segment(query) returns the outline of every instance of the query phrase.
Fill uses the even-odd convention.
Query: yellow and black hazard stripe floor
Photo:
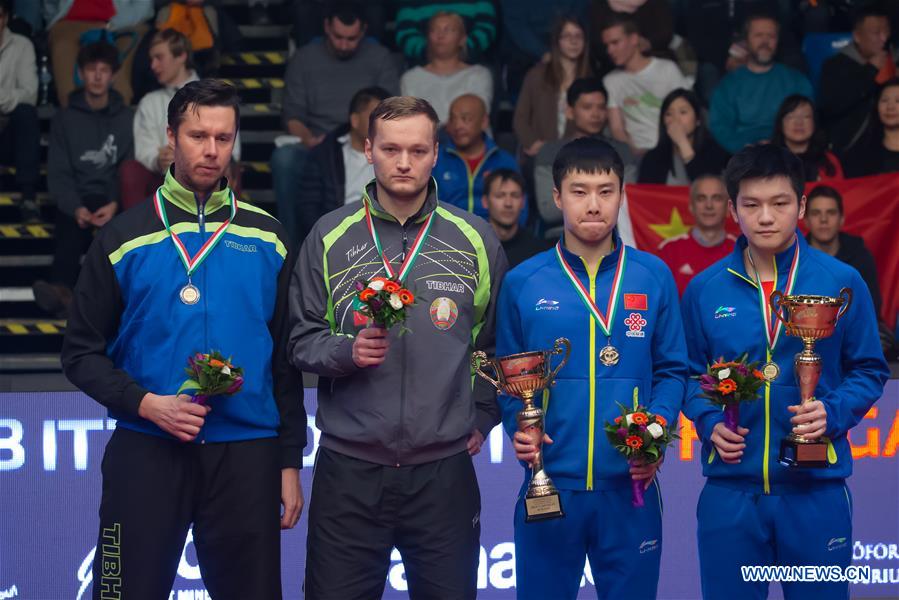
[[[222,57],[221,65],[230,66],[246,66],[269,65],[281,65],[285,64],[287,57],[287,52],[281,51],[265,51],[263,52],[243,52],[228,54]]]
[[[66,320],[42,319],[0,319],[0,336],[28,336],[51,335],[61,335],[65,333]]]
[[[48,239],[53,236],[54,226],[49,224],[0,224],[0,239]]]
[[[283,78],[226,78],[221,80],[242,90],[283,89],[285,86]]]

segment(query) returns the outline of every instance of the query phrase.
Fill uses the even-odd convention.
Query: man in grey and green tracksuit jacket
[[[290,304],[294,323],[288,352],[295,367],[319,374],[317,426],[322,432],[314,482],[320,493],[327,487],[328,499],[314,493],[310,507],[306,591],[316,597],[336,591],[316,589],[309,573],[332,583],[326,572],[343,573],[340,592],[348,597],[367,597],[383,586],[393,545],[403,554],[410,580],[453,582],[459,589],[435,588],[436,595],[467,596],[469,574],[473,586],[479,551],[479,494],[470,457],[500,418],[494,389],[473,376],[468,362],[473,349],[493,350],[495,300],[507,265],[501,245],[485,220],[438,201],[436,185],[432,178],[423,207],[402,225],[377,202],[375,181],[367,186],[362,203],[349,204],[322,217],[307,237],[293,273]],[[406,335],[390,330],[387,359],[377,367],[358,368],[352,357],[354,337],[367,321],[352,309],[356,282],[387,275],[367,225],[366,204],[386,258],[398,270],[430,213],[434,212],[430,231],[404,284],[415,294],[415,304],[407,308]]]

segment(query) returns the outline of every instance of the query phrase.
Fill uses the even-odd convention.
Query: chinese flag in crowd
[[[895,329],[899,303],[899,174],[884,174],[868,177],[822,182],[837,189],[843,197],[845,218],[843,231],[863,237],[865,244],[875,259],[883,302],[883,318],[891,329]],[[628,184],[626,189],[629,214],[637,247],[655,253],[663,240],[687,232],[693,222],[689,209],[689,191],[688,187],[642,184]],[[739,235],[739,227],[728,217],[727,229],[735,235]],[[809,184],[805,192],[810,191],[816,184]],[[800,228],[806,232],[805,223],[800,221]]]

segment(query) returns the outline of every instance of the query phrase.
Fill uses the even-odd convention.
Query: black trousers
[[[34,199],[39,176],[40,158],[40,129],[36,106],[20,103],[12,112],[5,115],[9,120],[6,126],[0,134],[0,162],[7,164],[11,162],[16,169],[15,180],[18,187],[24,198]]]
[[[480,517],[480,495],[471,458],[466,452],[426,464],[398,467],[385,466],[355,459],[320,447],[315,468],[309,512],[305,582],[306,600],[366,600],[382,596],[390,562],[390,552],[395,545],[403,557],[410,598],[447,600],[475,598],[479,555]]]
[[[193,523],[194,543],[204,584],[215,600],[281,599],[280,556],[280,455],[276,438],[226,443],[190,444],[119,428],[115,430],[106,448],[102,464],[103,488],[100,510],[100,531],[93,569],[93,599],[98,600],[163,600],[169,597],[189,527]]]

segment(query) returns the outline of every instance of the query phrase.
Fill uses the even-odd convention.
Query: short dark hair
[[[609,29],[620,26],[627,35],[639,34],[640,33],[638,24],[635,18],[625,13],[615,13],[612,17],[607,20],[600,30],[601,33]]]
[[[606,101],[608,101],[608,94],[606,89],[603,84],[601,79],[594,77],[578,78],[570,85],[566,95],[566,99],[568,106],[573,107],[581,95],[599,92],[602,93]]]
[[[808,211],[811,205],[812,200],[821,197],[831,198],[836,201],[837,208],[840,215],[844,215],[843,206],[843,200],[841,194],[833,187],[826,185],[818,185],[810,191],[807,197],[806,211]]]
[[[384,100],[392,95],[386,90],[377,86],[372,86],[358,90],[353,96],[350,102],[349,110],[349,114],[359,113],[370,103],[376,100],[379,102]]]
[[[338,0],[326,3],[325,19],[330,23],[336,18],[345,25],[352,25],[358,21],[363,25],[367,24],[365,13],[361,6],[360,2],[352,0]]]
[[[185,113],[189,110],[195,111],[200,107],[233,107],[235,114],[235,121],[237,129],[239,129],[240,116],[239,105],[240,101],[236,87],[217,79],[204,79],[188,83],[178,90],[169,103],[167,117],[169,127],[176,133]]]
[[[76,62],[79,69],[83,69],[92,63],[99,62],[103,62],[109,65],[114,72],[118,70],[119,66],[119,53],[116,47],[104,41],[97,41],[81,47],[78,52]]]
[[[741,29],[741,37],[745,40],[748,36],[749,30],[752,23],[759,20],[766,20],[773,21],[777,26],[779,32],[781,28],[780,22],[776,15],[770,12],[764,11],[759,11],[749,14],[743,21]]]
[[[805,179],[802,161],[785,147],[767,143],[748,146],[737,152],[729,161],[725,170],[724,177],[730,201],[735,205],[740,185],[744,180],[755,179],[766,179],[779,176],[787,177],[797,197],[797,202],[803,196]]]
[[[377,120],[391,120],[419,115],[424,115],[431,121],[434,131],[434,143],[437,143],[438,136],[439,118],[436,112],[430,103],[424,99],[411,96],[393,96],[381,101],[370,114],[369,121],[369,140],[375,140]]]
[[[484,178],[484,194],[489,195],[493,185],[496,181],[504,182],[508,181],[512,181],[518,185],[524,194],[525,183],[523,178],[519,172],[508,168],[500,168],[492,171]]]
[[[1,12],[8,17],[12,17],[13,11],[12,4],[12,0],[0,0],[0,12]]]
[[[620,187],[623,188],[624,178],[624,165],[621,157],[615,149],[607,142],[593,137],[583,137],[574,140],[564,145],[557,154],[552,167],[553,182],[556,189],[561,190],[561,185],[565,176],[574,172],[591,173],[615,173],[619,179]]]
[[[876,6],[867,6],[859,9],[853,14],[852,23],[852,31],[855,31],[867,18],[872,17],[889,19],[889,15],[882,9]]]

